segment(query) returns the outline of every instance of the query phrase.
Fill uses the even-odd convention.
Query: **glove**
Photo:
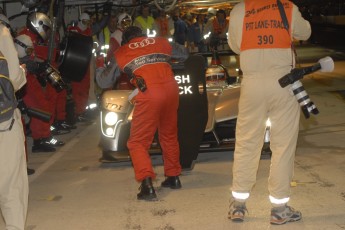
[[[36,75],[37,77],[36,78],[42,87],[46,87],[47,85],[47,80],[44,76],[40,75]]]

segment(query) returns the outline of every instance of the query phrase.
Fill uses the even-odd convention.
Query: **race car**
[[[208,68],[201,70],[195,66],[202,66],[205,59],[199,55],[192,55],[183,63],[176,63],[172,64],[175,75],[175,80],[179,83],[180,93],[179,122],[178,126],[180,149],[181,154],[180,159],[182,167],[192,169],[197,158],[198,153],[203,152],[212,152],[229,150],[234,151],[236,121],[238,110],[238,103],[241,85],[241,76],[229,76],[227,68],[220,64],[211,64]],[[104,163],[109,162],[118,162],[131,160],[126,145],[129,135],[133,109],[135,105],[131,104],[130,100],[133,90],[111,90],[104,92],[101,101],[101,113],[100,117],[101,135],[100,146],[102,150],[102,156],[99,160]],[[269,126],[267,124],[266,133],[263,137],[265,143],[263,147],[262,158],[266,158],[270,157],[269,143]],[[161,152],[157,138],[155,138],[151,146],[150,154],[160,154]],[[190,115],[190,119],[185,117]]]

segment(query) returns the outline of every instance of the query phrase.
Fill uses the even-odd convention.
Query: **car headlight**
[[[114,112],[108,112],[105,116],[105,120],[104,120],[107,125],[111,126],[115,125],[118,120],[118,115]]]
[[[112,136],[114,132],[114,129],[110,127],[106,129],[106,133],[108,136]]]

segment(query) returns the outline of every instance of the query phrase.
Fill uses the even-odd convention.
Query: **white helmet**
[[[210,15],[215,16],[217,12],[216,9],[212,8],[209,8],[207,12],[209,16]]]
[[[88,20],[89,22],[90,18],[90,15],[86,13],[82,13],[79,18],[80,21],[84,20]]]
[[[128,27],[132,24],[132,20],[130,15],[126,13],[122,13],[118,15],[117,22],[118,28],[124,29]]]
[[[32,30],[38,34],[42,39],[46,41],[49,37],[51,32],[52,27],[52,23],[49,17],[46,15],[42,13],[38,12],[33,12],[35,13],[31,13],[27,18],[27,26]]]
[[[14,39],[15,46],[17,50],[19,59],[20,58],[22,58],[26,56],[31,55],[34,49],[33,43],[31,39],[28,35],[23,34],[18,36]]]

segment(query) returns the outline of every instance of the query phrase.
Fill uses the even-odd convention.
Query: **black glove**
[[[48,61],[43,61],[45,62],[37,62],[37,73],[35,74],[40,75],[49,67]]]
[[[41,75],[36,75],[37,77],[36,78],[42,87],[46,87],[47,83],[47,81],[46,77],[45,77]]]

